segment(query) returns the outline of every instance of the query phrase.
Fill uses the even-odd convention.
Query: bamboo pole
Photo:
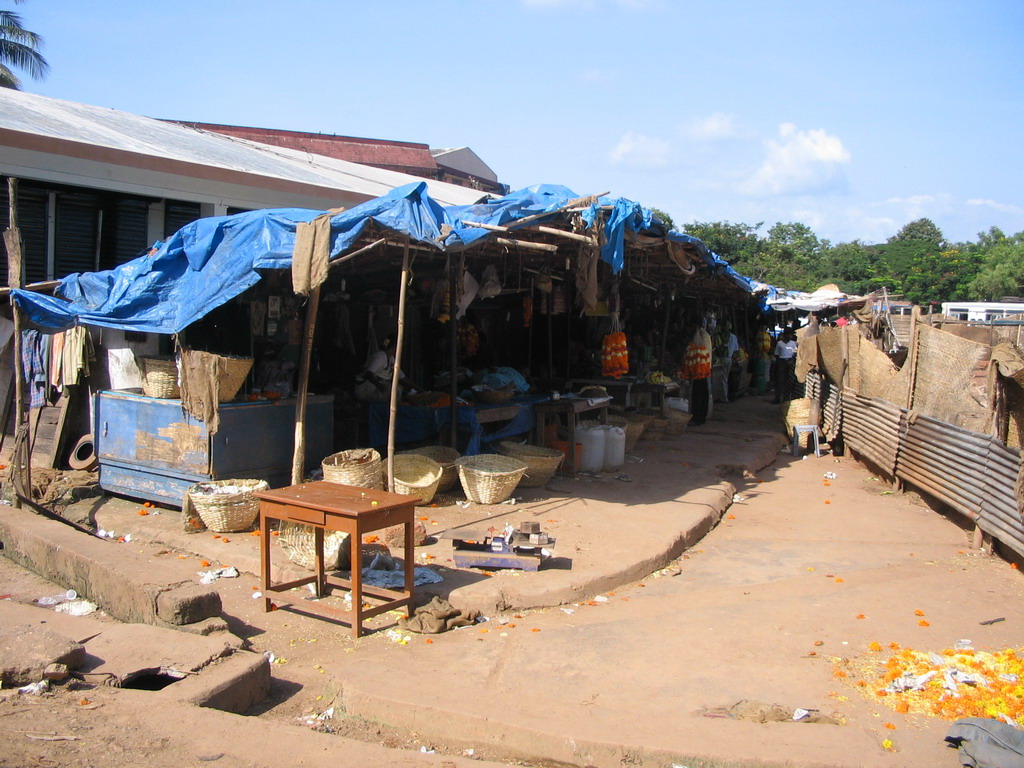
[[[394,453],[397,416],[400,362],[402,358],[404,340],[406,303],[410,269],[409,246],[409,239],[406,235],[403,251],[403,258],[399,299],[396,340],[395,357],[391,381],[390,406],[390,413],[387,446],[387,479],[389,492],[394,492]]]
[[[670,324],[672,297],[671,292],[666,292],[664,300],[665,302],[665,308],[660,347],[658,357],[658,370],[664,372],[665,368],[665,361],[667,350],[668,335]]]
[[[464,225],[492,231],[508,233],[526,231],[534,231],[555,236],[558,236],[592,245],[598,245],[596,238],[556,228],[538,225],[527,227],[515,226],[517,227],[508,227],[472,221],[462,221]]]
[[[905,363],[910,365],[910,370],[907,379],[907,390],[905,402],[904,404],[907,410],[911,410],[914,402],[914,390],[916,385],[917,373],[917,363],[919,342],[918,341],[918,324],[920,320],[920,306],[914,305],[912,308],[908,356]]]
[[[381,238],[359,249],[336,258],[329,262],[329,266],[333,267],[334,266],[343,263],[372,250],[386,242],[386,238]]]
[[[457,413],[458,379],[457,375],[458,365],[458,342],[456,312],[458,278],[461,274],[461,267],[465,256],[460,256],[458,260],[460,266],[456,267],[456,260],[453,255],[449,260],[449,316],[449,330],[450,412],[450,424],[449,439],[451,447],[457,448]]]
[[[11,478],[16,492],[13,496],[12,505],[16,508],[21,508],[20,495],[31,496],[31,453],[29,449],[24,399],[24,372],[22,352],[21,313],[15,302],[11,301],[14,329],[13,336],[14,346],[13,350],[15,383],[15,430],[16,436],[12,458]],[[9,223],[4,238],[8,256],[8,282],[10,287],[22,288],[22,258],[20,233],[17,224],[17,179],[8,176]]]
[[[509,238],[498,237],[493,239],[492,242],[504,246],[521,248],[529,250],[533,250],[547,252],[556,252],[558,248],[557,245],[545,243],[537,243]]]
[[[318,286],[310,291],[305,317],[296,403],[296,409],[293,458],[291,480],[292,484],[299,484],[303,481],[306,453],[306,412],[308,393],[309,372],[311,365],[312,351],[320,297],[320,287]]]

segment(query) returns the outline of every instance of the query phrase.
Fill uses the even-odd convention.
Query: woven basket
[[[417,496],[421,499],[421,504],[425,505],[431,502],[438,488],[444,470],[439,463],[426,456],[418,454],[403,454],[394,456],[393,461],[394,492],[398,494]]]
[[[634,449],[637,443],[641,438],[648,427],[650,419],[646,416],[638,414],[609,414],[607,421],[610,425],[622,427],[625,432],[625,450],[630,451]]]
[[[234,532],[251,529],[259,513],[259,500],[253,496],[254,492],[264,490],[269,487],[266,481],[250,479],[210,481],[193,485],[187,491],[190,503],[208,529],[215,532]]]
[[[384,465],[378,452],[372,448],[345,450],[327,457],[321,462],[325,481],[341,484],[382,490],[384,483]]]
[[[303,568],[313,570],[315,565],[315,530],[311,526],[282,520],[279,525],[277,539],[289,560]],[[344,545],[349,537],[347,533],[336,531],[324,531],[324,566],[326,570],[337,570],[341,568],[341,556]]]
[[[137,361],[141,371],[144,395],[151,397],[165,399],[180,398],[180,390],[178,382],[179,374],[176,361],[173,357],[140,357]]]
[[[812,401],[810,398],[801,398],[782,402],[780,406],[781,412],[785,426],[787,438],[792,441],[793,428],[798,425],[805,425],[810,424],[811,405]],[[805,432],[800,434],[799,438],[801,447],[807,448],[810,440],[810,434]]]
[[[518,459],[527,465],[527,470],[518,483],[519,487],[541,487],[550,481],[562,463],[565,457],[563,451],[555,449],[506,441],[501,441],[498,446],[502,454]]]
[[[449,490],[458,482],[458,470],[455,463],[461,454],[453,448],[445,446],[426,446],[401,452],[403,454],[418,454],[432,459],[442,467],[443,473],[436,491],[443,492]]]
[[[661,415],[647,415],[648,421],[647,427],[642,434],[642,439],[646,440],[655,441],[662,440],[665,436],[669,427],[669,421],[668,417]]]
[[[493,454],[482,454],[461,458],[456,462],[463,490],[470,501],[483,504],[496,504],[505,501],[511,494],[528,468],[526,463],[516,458]]]
[[[226,402],[235,398],[245,381],[253,364],[253,358],[218,356],[219,402]]]
[[[676,435],[681,434],[689,423],[692,417],[690,413],[683,412],[670,409],[667,415],[668,421],[664,431],[666,435]]]

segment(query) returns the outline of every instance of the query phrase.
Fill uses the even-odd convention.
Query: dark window
[[[165,207],[165,237],[169,237],[186,225],[200,218],[201,214],[200,204],[167,200]]]

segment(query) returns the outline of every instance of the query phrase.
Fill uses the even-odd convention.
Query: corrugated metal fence
[[[823,432],[831,439],[840,433],[847,446],[891,479],[899,479],[945,504],[976,523],[983,531],[1024,557],[1024,517],[1022,513],[1021,450],[1006,445],[997,439],[899,406],[882,399],[862,396],[849,389],[843,391],[826,377],[811,372],[807,378],[807,396],[816,400],[821,406]]]

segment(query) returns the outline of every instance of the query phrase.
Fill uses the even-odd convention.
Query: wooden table
[[[265,612],[273,609],[270,593],[280,594],[283,601],[310,607],[307,601],[283,593],[300,586],[314,583],[316,597],[324,597],[329,586],[350,589],[352,597],[351,622],[353,637],[361,636],[363,619],[403,606],[412,607],[414,579],[414,509],[420,498],[322,481],[317,481],[254,493],[260,499],[261,579]],[[364,587],[362,580],[361,543],[364,534],[396,525],[404,525],[404,591],[399,591],[376,587]],[[312,526],[314,533],[315,573],[311,576],[279,584],[272,584],[270,550],[272,536],[270,528],[271,519]],[[351,578],[347,579],[326,575],[324,567],[324,533],[328,530],[349,533]],[[315,610],[345,618],[344,612],[318,605]],[[364,608],[364,595],[384,602]]]
[[[599,422],[606,425],[608,407],[611,402],[610,397],[588,399],[576,397],[561,397],[560,399],[541,402],[534,405],[536,424],[536,440],[541,443],[545,438],[545,429],[548,417],[555,417],[559,414],[566,414],[568,430],[568,446],[567,451],[569,462],[570,474],[575,475],[578,469],[575,445],[576,427],[580,414],[597,411]]]

